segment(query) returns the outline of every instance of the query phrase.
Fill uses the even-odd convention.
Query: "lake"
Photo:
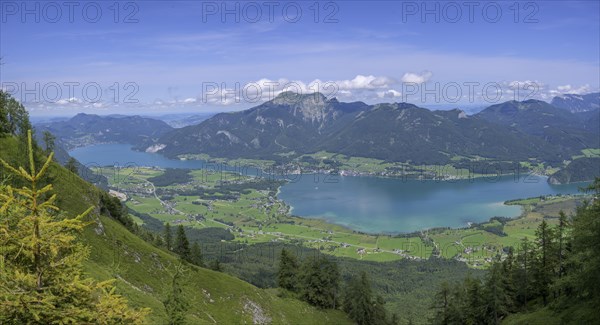
[[[301,217],[320,218],[360,231],[392,233],[409,232],[432,227],[459,227],[466,226],[468,222],[481,222],[495,216],[516,217],[522,212],[519,206],[507,206],[502,203],[507,200],[553,194],[574,194],[582,184],[553,185],[547,184],[546,177],[534,176],[487,178],[447,181],[428,181],[370,177],[350,177],[306,174],[288,176],[292,181],[282,186],[278,196],[293,208],[292,213]],[[166,168],[215,169],[220,167],[202,160],[170,160],[158,154],[132,151],[130,145],[120,144],[101,144],[72,150],[70,154],[88,167],[113,166],[156,166]],[[250,167],[243,172],[248,175],[262,175],[260,170]],[[240,171],[239,167],[225,166],[222,170]]]

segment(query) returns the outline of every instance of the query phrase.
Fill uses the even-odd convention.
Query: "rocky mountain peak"
[[[304,120],[309,120],[315,122],[321,122],[325,119],[330,107],[326,97],[322,93],[303,94],[299,94],[291,92],[283,92],[271,101],[272,104],[289,106],[292,110],[294,116],[301,115]]]

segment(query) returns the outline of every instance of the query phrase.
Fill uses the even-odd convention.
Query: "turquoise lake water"
[[[427,181],[369,177],[351,177],[305,174],[287,176],[291,181],[281,187],[279,197],[292,207],[294,215],[313,218],[320,218],[361,231],[390,233],[409,232],[431,227],[459,227],[466,226],[468,222],[481,222],[495,216],[516,217],[521,213],[520,207],[503,205],[506,200],[552,194],[574,194],[582,184],[554,185],[548,184],[545,177],[535,176],[505,176],[498,178],[484,178],[468,180],[442,181]],[[102,144],[72,150],[70,154],[82,163],[91,167],[109,166],[156,166],[165,168],[216,169],[239,171],[251,176],[262,175],[260,170],[251,167],[243,169],[229,166],[223,167],[200,160],[170,160],[158,154],[132,151],[130,145],[118,144]]]

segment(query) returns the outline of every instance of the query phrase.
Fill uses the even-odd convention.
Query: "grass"
[[[97,235],[93,227],[87,229],[84,236],[86,244],[92,247],[90,259],[86,264],[86,271],[96,279],[118,278],[117,286],[120,293],[128,297],[131,305],[151,307],[150,323],[161,324],[165,322],[166,315],[161,302],[165,295],[174,267],[178,262],[176,257],[143,241],[130,233],[114,220],[104,217],[99,217],[104,229],[104,234]],[[266,316],[272,319],[274,323],[318,323],[322,322],[334,324],[341,323],[349,323],[342,311],[320,310],[297,300],[279,298],[271,291],[262,290],[229,275],[189,265],[183,279],[183,295],[191,307],[187,315],[187,322],[193,324],[232,323],[253,323],[253,317],[249,304],[256,304]]]
[[[516,314],[512,314],[506,317],[502,322],[502,324],[512,325],[523,324],[545,324],[549,325],[572,324],[593,324],[598,322],[598,319],[591,319],[590,315],[598,315],[597,308],[598,307],[588,303],[569,306],[565,308],[554,310],[549,307],[540,307],[531,312],[521,312]]]
[[[115,220],[98,214],[99,209],[95,209],[88,217],[91,223],[81,234],[81,241],[90,248],[89,259],[84,262],[84,269],[87,275],[97,280],[116,279],[115,283],[117,291],[128,299],[130,305],[136,307],[148,307],[152,310],[147,320],[147,324],[167,324],[167,318],[162,302],[166,295],[175,265],[179,264],[178,257],[166,251],[153,246],[131,233]],[[275,324],[352,324],[341,310],[322,310],[295,299],[279,297],[276,291],[260,289],[246,282],[226,274],[186,264],[181,294],[188,303],[189,308],[186,313],[186,322],[190,324],[244,324],[256,323],[257,319],[269,320]],[[47,175],[59,197],[56,203],[67,216],[74,216],[84,211],[90,206],[99,206],[99,190],[57,164],[52,164]],[[12,138],[0,138],[0,157],[8,162],[23,165],[18,142]],[[143,203],[150,209],[157,206],[148,201]]]

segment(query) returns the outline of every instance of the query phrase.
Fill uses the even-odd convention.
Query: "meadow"
[[[188,182],[157,186],[150,181],[166,172],[156,168],[103,168],[103,173],[108,177],[111,188],[128,196],[125,204],[132,210],[149,215],[165,223],[201,229],[215,227],[227,229],[234,235],[233,241],[241,243],[293,242],[334,256],[347,257],[368,261],[393,261],[403,259],[420,260],[435,256],[462,261],[475,268],[485,268],[497,254],[503,254],[508,246],[517,247],[524,237],[533,238],[538,225],[545,218],[551,223],[555,223],[560,209],[570,214],[583,198],[579,196],[569,196],[521,199],[505,202],[512,205],[521,205],[523,212],[520,218],[507,220],[495,219],[466,228],[455,229],[447,228],[424,230],[412,234],[390,235],[361,233],[320,219],[302,218],[291,215],[289,207],[275,195],[281,183],[263,181],[258,178],[231,173],[202,170],[190,170]],[[143,225],[143,220],[135,217],[136,222]],[[371,162],[362,162],[372,166]]]

